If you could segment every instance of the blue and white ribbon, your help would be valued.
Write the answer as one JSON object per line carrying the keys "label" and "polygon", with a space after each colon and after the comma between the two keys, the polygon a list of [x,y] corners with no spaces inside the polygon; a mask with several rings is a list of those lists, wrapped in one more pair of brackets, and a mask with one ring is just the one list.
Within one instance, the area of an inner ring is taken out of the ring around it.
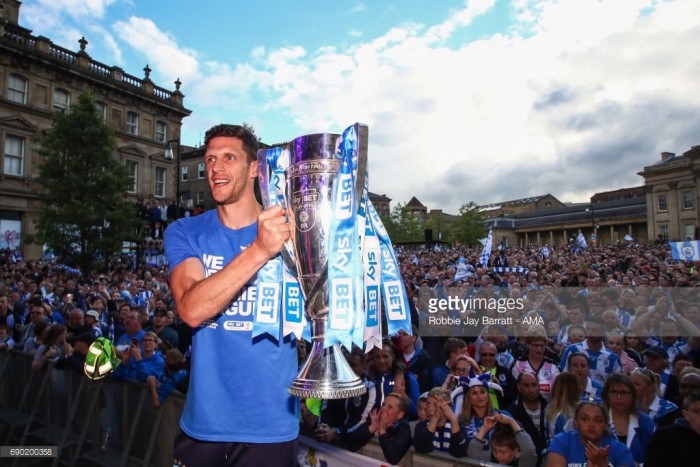
{"label": "blue and white ribbon", "polygon": [[352,162],[352,151],[343,151],[340,169],[336,183],[332,206],[333,216],[329,232],[328,279],[329,318],[324,345],[329,346],[339,342],[347,348],[351,348],[355,320],[356,298],[355,292],[356,282],[355,274],[358,270],[359,252],[357,230],[357,201],[355,195],[355,187]]}
{"label": "blue and white ribbon", "polygon": [[[381,255],[380,242],[376,235],[371,217],[368,215],[365,223],[365,232],[363,248],[364,297],[366,318],[364,330],[365,352],[369,352],[374,347],[381,349],[382,345],[382,336],[380,312],[381,308],[380,302],[381,298]],[[368,200],[366,200],[365,209],[367,209],[367,204]]]}
{"label": "blue and white ribbon", "polygon": [[287,266],[283,264],[284,283],[283,298],[283,337],[293,333],[297,340],[301,340],[304,330],[307,326],[307,322],[304,311],[304,304],[303,295],[299,284]]}
{"label": "blue and white ribbon", "polygon": [[396,257],[387,232],[371,201],[368,201],[368,213],[380,242],[381,260],[381,279],[382,295],[384,302],[387,321],[387,331],[389,335],[393,335],[404,329],[408,334],[412,333],[408,300],[402,279],[400,274]]}
{"label": "blue and white ribbon", "polygon": [[280,308],[282,265],[281,255],[277,255],[266,263],[257,273],[256,308],[252,337],[256,337],[267,332],[272,337],[279,341],[280,333],[280,320],[279,318]]}

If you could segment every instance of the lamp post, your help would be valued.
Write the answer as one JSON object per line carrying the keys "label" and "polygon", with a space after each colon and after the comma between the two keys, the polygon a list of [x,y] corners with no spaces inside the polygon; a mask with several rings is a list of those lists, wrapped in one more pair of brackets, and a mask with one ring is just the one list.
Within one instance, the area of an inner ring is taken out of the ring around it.
{"label": "lamp post", "polygon": [[598,227],[595,222],[594,204],[592,202],[589,209],[587,207],[586,212],[591,212],[592,233],[591,238],[593,244],[597,243],[597,231]]}
{"label": "lamp post", "polygon": [[[176,218],[180,219],[180,191],[181,149],[180,140],[179,138],[173,139],[166,142],[166,148],[164,154],[164,158],[167,160],[176,160],[176,173],[175,196],[176,214]],[[173,145],[177,147],[174,156]]]}

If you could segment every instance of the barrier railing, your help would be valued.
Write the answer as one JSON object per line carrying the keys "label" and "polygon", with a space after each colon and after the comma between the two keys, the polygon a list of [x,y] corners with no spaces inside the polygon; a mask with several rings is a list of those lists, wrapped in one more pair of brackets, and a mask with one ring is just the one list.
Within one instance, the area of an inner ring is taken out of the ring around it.
{"label": "barrier railing", "polygon": [[[173,440],[179,430],[179,419],[184,407],[184,395],[175,391],[158,410],[152,407],[149,389],[146,385],[132,382],[114,382],[110,380],[91,381],[82,374],[69,369],[59,370],[49,363],[42,371],[31,371],[32,356],[19,352],[0,352],[0,440],[3,446],[58,446],[58,455],[53,464],[118,466],[137,465],[159,467],[172,467]],[[378,442],[374,438],[356,454],[331,445],[319,443],[310,438],[300,437],[300,455],[311,449],[337,463],[328,465],[374,465],[378,462],[387,465]],[[399,464],[408,467],[432,467],[473,466],[494,467],[500,465],[468,458],[457,459],[443,453],[419,454],[411,448]]]}

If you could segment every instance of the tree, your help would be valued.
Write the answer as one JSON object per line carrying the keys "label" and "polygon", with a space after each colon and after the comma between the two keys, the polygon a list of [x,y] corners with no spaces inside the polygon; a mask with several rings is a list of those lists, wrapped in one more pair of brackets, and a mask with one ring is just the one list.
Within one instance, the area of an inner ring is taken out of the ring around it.
{"label": "tree", "polygon": [[478,206],[475,202],[471,201],[462,205],[459,210],[459,218],[451,227],[449,234],[449,238],[452,243],[457,242],[469,246],[476,246],[479,239],[485,237],[487,233],[487,229],[484,223],[484,215],[478,210]]}
{"label": "tree", "polygon": [[55,114],[52,128],[40,138],[40,155],[44,158],[39,167],[40,200],[42,204],[36,227],[37,232],[33,240],[47,244],[64,263],[79,267],[85,275],[94,269],[99,260],[106,261],[113,255],[121,251],[123,241],[137,241],[136,234],[138,223],[134,206],[126,199],[125,194],[130,184],[127,169],[113,157],[114,138],[111,130],[104,122],[89,93],[83,92],[69,110]]}
{"label": "tree", "polygon": [[405,209],[405,204],[399,202],[392,210],[389,218],[381,217],[392,243],[412,242],[420,241],[424,239],[424,233],[423,228],[419,220],[411,213]]}

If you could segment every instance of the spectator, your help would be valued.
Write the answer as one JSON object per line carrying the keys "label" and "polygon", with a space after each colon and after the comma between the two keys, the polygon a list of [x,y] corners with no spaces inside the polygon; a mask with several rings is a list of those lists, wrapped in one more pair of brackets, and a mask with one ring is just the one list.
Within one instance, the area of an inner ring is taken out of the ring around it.
{"label": "spectator", "polygon": [[60,358],[56,361],[55,368],[58,370],[63,370],[69,368],[79,373],[83,373],[86,356],[90,346],[96,339],[95,335],[91,332],[87,332],[71,337],[67,337],[67,344],[64,348],[64,351]]}
{"label": "spectator", "polygon": [[85,323],[85,319],[83,310],[77,307],[75,307],[69,311],[68,316],[68,321],[66,326],[68,331],[69,335],[74,336],[81,334],[87,331],[92,331],[92,327]]}
{"label": "spectator", "polygon": [[405,395],[397,393],[389,393],[385,399],[381,409],[375,408],[371,413],[371,423],[368,429],[370,433],[377,434],[380,446],[385,459],[392,465],[398,464],[412,445],[411,431],[406,419],[409,403]]}
{"label": "spectator", "polygon": [[660,382],[659,387],[660,395],[664,396],[669,388],[672,396],[678,393],[678,381],[676,376],[672,374],[669,365],[669,355],[663,347],[659,346],[655,346],[644,351],[643,355],[645,367],[657,374],[660,378]]}
{"label": "spectator", "polygon": [[157,336],[152,332],[148,332],[143,336],[141,344],[143,347],[143,353],[136,338],[132,343],[127,350],[122,352],[121,363],[114,371],[113,377],[115,381],[131,380],[142,383],[146,383],[149,376],[155,376],[157,380],[161,380],[164,374],[165,364],[162,354],[157,350],[159,342]]}
{"label": "spectator", "polygon": [[30,322],[27,326],[21,325],[21,339],[17,343],[17,345],[25,346],[23,345],[34,338],[36,334],[36,326],[41,322],[46,322],[50,325],[50,321],[47,318],[46,311],[41,302],[39,301],[34,301],[31,306],[30,311]]}
{"label": "spectator", "polygon": [[100,314],[95,310],[90,309],[85,314],[85,324],[90,327],[91,332],[97,337],[102,337],[102,331],[100,325]]}
{"label": "spectator", "polygon": [[697,448],[700,444],[700,392],[692,392],[685,398],[684,403],[683,417],[676,420],[674,424],[666,427],[659,428],[654,435],[649,445],[645,459],[644,467],[686,466],[697,465]]}
{"label": "spectator", "polygon": [[[146,380],[148,386],[151,394],[152,404],[155,408],[159,408],[163,404],[165,400],[178,386],[188,375],[188,371],[182,368],[184,360],[182,353],[176,348],[170,348],[165,355],[165,368],[161,380],[155,375],[149,375]],[[149,339],[149,334],[143,339]]]}
{"label": "spectator", "polygon": [[492,381],[496,383],[502,388],[502,392],[495,391],[494,389],[489,389],[489,393],[492,401],[493,407],[497,409],[506,407],[512,403],[517,397],[517,392],[516,381],[512,374],[512,372],[497,363],[496,357],[497,351],[496,345],[490,341],[483,341],[479,348],[479,357],[480,355],[479,367],[480,371],[474,371],[477,373],[490,373]]}
{"label": "spectator", "polygon": [[528,355],[526,359],[516,361],[511,369],[513,378],[517,379],[522,372],[530,372],[537,376],[540,386],[540,391],[543,397],[548,398],[554,380],[559,373],[559,370],[553,362],[545,357],[545,353],[547,340],[544,335],[527,335],[525,340],[528,350]]}
{"label": "spectator", "polygon": [[[521,428],[517,421],[507,415],[500,413],[486,418],[478,433],[469,443],[467,453],[468,457],[484,461],[491,461],[503,465],[523,467],[535,467],[537,463],[537,456],[535,446],[525,429]],[[491,449],[484,450],[485,436],[493,430],[491,441]]]}
{"label": "spectator", "polygon": [[654,421],[657,427],[671,425],[680,414],[680,412],[675,404],[659,397],[661,393],[660,388],[660,376],[655,372],[646,368],[636,368],[630,375],[632,381],[636,388],[638,396],[637,403],[640,411],[650,416]]}
{"label": "spectator", "polygon": [[[466,441],[470,441],[479,431],[486,417],[503,412],[493,408],[489,395],[488,390],[492,388],[498,391],[502,391],[499,385],[490,381],[490,374],[478,375],[470,373],[469,377],[464,377],[460,378],[460,388],[452,393],[455,394],[461,389],[464,393],[461,413],[458,418],[463,425],[465,433],[464,437]],[[484,439],[484,449],[490,449],[489,441],[491,432],[490,431]]]}
{"label": "spectator", "polygon": [[453,390],[457,387],[460,377],[468,375],[472,367],[477,374],[481,373],[476,363],[472,358],[467,355],[460,355],[454,360],[450,369],[450,372],[447,376],[441,387],[451,392]]}
{"label": "spectator", "polygon": [[606,335],[605,344],[606,348],[616,355],[619,359],[624,373],[629,375],[633,369],[639,366],[639,365],[630,355],[626,349],[624,349],[623,335],[618,331],[609,331]]}
{"label": "spectator", "polygon": [[545,410],[546,417],[549,427],[549,439],[566,430],[567,424],[572,418],[577,405],[580,400],[581,391],[579,381],[576,375],[569,372],[563,372],[555,378],[548,404]]}
{"label": "spectator", "polygon": [[39,371],[44,368],[47,361],[56,362],[64,353],[65,340],[67,333],[65,324],[54,324],[49,328],[43,343],[39,347],[34,355],[32,366],[32,371]]}
{"label": "spectator", "polygon": [[441,388],[434,388],[429,392],[427,405],[428,413],[428,419],[416,424],[413,444],[416,451],[422,454],[426,454],[436,450],[448,453],[455,457],[463,457],[466,453],[466,441],[464,437],[464,431],[456,415],[452,409],[452,399],[449,392]]}
{"label": "spectator", "polygon": [[148,331],[152,331],[158,336],[162,343],[166,345],[169,348],[177,348],[179,343],[178,333],[166,325],[167,313],[166,309],[158,307],[153,311],[152,325],[145,329]]}
{"label": "spectator", "polygon": [[446,340],[443,349],[446,360],[445,364],[437,367],[433,369],[433,386],[441,386],[444,382],[451,370],[455,361],[458,356],[467,354],[467,345],[465,341],[461,339],[451,337]]}
{"label": "spectator", "polygon": [[381,349],[375,347],[372,351],[372,360],[368,368],[369,379],[378,387],[379,393],[379,400],[381,405],[386,394],[393,392],[397,392],[406,394],[410,401],[409,414],[409,419],[413,419],[417,418],[417,401],[420,394],[418,387],[418,383],[413,374],[407,371],[401,362],[396,361],[391,344],[385,342]]}
{"label": "spectator", "polygon": [[575,351],[582,352],[589,356],[590,378],[603,384],[608,375],[622,370],[618,357],[603,346],[603,339],[605,328],[605,324],[600,318],[594,317],[589,317],[586,321],[586,340],[582,343],[569,346],[562,357],[562,371],[567,371],[568,354]]}
{"label": "spectator", "polygon": [[572,352],[568,354],[568,367],[570,372],[577,376],[581,390],[581,398],[600,398],[603,385],[598,382],[591,379],[589,375],[590,372],[588,356],[581,352]]}
{"label": "spectator", "polygon": [[647,415],[638,410],[636,402],[637,393],[636,388],[629,376],[617,373],[612,375],[608,378],[602,391],[603,406],[609,415],[608,424],[610,435],[627,446],[630,450],[635,460],[639,465],[643,464],[647,447],[655,429],[654,421]]}
{"label": "spectator", "polygon": [[14,347],[15,343],[12,337],[12,330],[10,326],[4,324],[0,326],[0,351],[4,351],[7,352],[11,351]]}
{"label": "spectator", "polygon": [[38,349],[44,341],[48,332],[50,325],[49,321],[39,321],[34,328],[35,335],[27,340],[22,348],[24,353],[31,355],[34,355]]}
{"label": "spectator", "polygon": [[398,332],[398,344],[402,352],[400,360],[405,366],[407,370],[413,374],[417,379],[420,393],[430,390],[433,386],[432,375],[432,365],[430,356],[423,350],[415,346],[418,335],[418,328],[414,326],[410,335],[406,332],[402,330]]}
{"label": "spectator", "polygon": [[625,445],[606,434],[607,417],[603,408],[595,401],[581,401],[574,411],[574,431],[561,433],[551,441],[547,458],[546,467],[564,467],[574,465],[587,465],[593,467],[603,467],[611,465],[615,467],[634,467],[635,463],[631,453]]}
{"label": "spectator", "polygon": [[133,345],[134,339],[139,345],[146,332],[142,329],[139,313],[136,311],[131,311],[127,314],[127,318],[125,324],[125,331],[123,335],[119,337],[115,343],[115,350],[118,357],[122,359],[122,353],[126,351],[129,347]]}
{"label": "spectator", "polygon": [[539,383],[535,374],[524,372],[519,375],[517,383],[519,398],[506,409],[513,417],[525,430],[534,444],[536,455],[536,465],[540,466],[549,441],[549,435],[545,410],[547,406],[547,402],[540,393],[539,388]]}

